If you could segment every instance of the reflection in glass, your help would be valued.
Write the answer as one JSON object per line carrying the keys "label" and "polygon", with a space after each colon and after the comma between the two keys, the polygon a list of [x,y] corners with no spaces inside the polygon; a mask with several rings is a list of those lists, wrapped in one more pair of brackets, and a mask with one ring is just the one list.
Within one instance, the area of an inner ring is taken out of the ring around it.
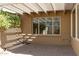
{"label": "reflection in glass", "polygon": [[35,20],[34,18],[33,23],[33,34],[38,34],[38,20],[37,19]]}
{"label": "reflection in glass", "polygon": [[33,34],[41,34],[45,35],[50,34],[60,34],[60,17],[52,17],[54,18],[50,17],[42,17],[38,18],[34,18],[33,21]]}
{"label": "reflection in glass", "polygon": [[47,23],[47,27],[48,29],[47,34],[52,34],[52,20],[50,18],[49,20],[47,19],[48,20]]}
{"label": "reflection in glass", "polygon": [[52,34],[52,19],[51,21],[49,17],[49,19],[47,18],[41,18],[41,20],[39,20],[40,32],[40,34],[44,34],[44,35],[48,34]]}
{"label": "reflection in glass", "polygon": [[46,25],[45,21],[41,19],[40,21],[39,19],[39,30],[40,34],[46,34]]}
{"label": "reflection in glass", "polygon": [[54,20],[53,27],[54,25],[54,34],[60,34],[60,19],[59,21],[60,18],[59,17],[55,17]]}

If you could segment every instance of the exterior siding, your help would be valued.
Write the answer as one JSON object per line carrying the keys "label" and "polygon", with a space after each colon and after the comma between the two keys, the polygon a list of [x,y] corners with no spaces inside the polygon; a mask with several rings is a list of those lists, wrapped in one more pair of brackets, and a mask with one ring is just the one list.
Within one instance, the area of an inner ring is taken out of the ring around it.
{"label": "exterior siding", "polygon": [[70,45],[71,36],[70,35],[70,31],[71,33],[70,28],[71,28],[70,25],[71,21],[70,23],[70,11],[66,11],[66,13],[65,13],[62,11],[57,11],[56,13],[52,12],[48,12],[46,15],[44,12],[40,12],[39,14],[32,13],[31,15],[25,14],[21,15],[22,23],[22,31],[27,34],[32,34],[32,19],[35,17],[47,17],[60,16],[61,18],[61,35],[57,36],[51,36],[53,35],[49,36],[47,36],[43,35],[45,36],[40,36],[40,35],[35,38],[37,39],[34,39],[32,43],[37,44],[46,44],[59,45]]}

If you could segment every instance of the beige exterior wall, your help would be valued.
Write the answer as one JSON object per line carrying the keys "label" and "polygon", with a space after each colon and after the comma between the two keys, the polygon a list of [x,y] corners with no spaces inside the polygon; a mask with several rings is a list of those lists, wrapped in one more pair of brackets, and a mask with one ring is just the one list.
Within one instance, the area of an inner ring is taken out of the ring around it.
{"label": "beige exterior wall", "polygon": [[27,34],[32,34],[32,19],[35,17],[47,17],[60,16],[61,18],[61,35],[59,36],[44,36],[46,35],[42,36],[37,36],[36,39],[33,40],[33,43],[36,44],[51,44],[55,45],[53,44],[58,45],[69,45],[70,43],[70,38],[71,40],[70,33],[71,31],[70,30],[71,26],[70,28],[70,11],[66,11],[66,13],[65,13],[62,11],[57,11],[56,13],[50,12],[49,12],[46,14],[42,12],[41,12],[38,14],[32,13],[31,15],[25,14],[21,15],[22,21],[22,31]]}
{"label": "beige exterior wall", "polygon": [[72,46],[76,54],[79,56],[79,40],[73,39],[72,42]]}

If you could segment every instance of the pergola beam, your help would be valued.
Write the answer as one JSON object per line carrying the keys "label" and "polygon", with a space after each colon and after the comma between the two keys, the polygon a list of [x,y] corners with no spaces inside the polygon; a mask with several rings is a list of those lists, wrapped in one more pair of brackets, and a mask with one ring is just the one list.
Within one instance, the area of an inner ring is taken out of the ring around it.
{"label": "pergola beam", "polygon": [[15,12],[20,14],[24,13],[23,12],[10,4],[6,5],[8,6],[4,5],[2,7]]}
{"label": "pergola beam", "polygon": [[46,13],[47,15],[47,11],[54,11],[55,14],[57,12],[55,11],[63,10],[64,14],[66,11],[67,10],[71,10],[72,5],[70,4],[60,3],[62,4],[58,3],[33,3],[35,4],[31,3],[6,3],[8,4],[4,3],[6,4],[0,4],[0,7],[3,7],[9,10],[13,11],[17,13],[25,13],[23,12],[30,14],[33,12],[37,14],[40,14],[37,12],[42,12],[42,11]]}
{"label": "pergola beam", "polygon": [[37,13],[37,14],[39,13],[35,10],[29,7],[28,5],[24,4],[22,5],[31,10],[32,10],[32,11]]}
{"label": "pergola beam", "polygon": [[47,12],[44,8],[42,4],[42,7],[41,5],[37,3],[37,4],[42,10],[43,11],[47,14]]}
{"label": "pergola beam", "polygon": [[16,13],[19,13],[11,9],[6,7],[5,5],[11,5],[9,4],[2,4],[0,5],[1,9],[5,8],[6,9],[12,11]]}
{"label": "pergola beam", "polygon": [[1,4],[0,2],[0,7],[7,5],[11,5],[8,3],[3,3]]}
{"label": "pergola beam", "polygon": [[65,3],[64,6],[64,10],[63,11],[65,15],[66,12],[66,7],[65,9],[66,5]]}
{"label": "pergola beam", "polygon": [[55,14],[56,12],[56,8],[55,3],[51,3],[52,8],[54,11]]}
{"label": "pergola beam", "polygon": [[12,11],[17,13],[21,14],[23,13],[20,13],[11,9],[4,6],[1,8],[4,8]]}
{"label": "pergola beam", "polygon": [[[26,13],[28,12],[25,11],[20,8],[19,8],[16,6],[12,4],[10,5],[12,6],[24,12],[23,13],[27,12]],[[29,12],[28,14],[30,14]]]}

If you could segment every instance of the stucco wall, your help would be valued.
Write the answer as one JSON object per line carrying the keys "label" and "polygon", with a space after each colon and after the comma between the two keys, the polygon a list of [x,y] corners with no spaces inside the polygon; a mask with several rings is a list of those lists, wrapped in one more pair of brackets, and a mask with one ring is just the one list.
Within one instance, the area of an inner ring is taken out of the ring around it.
{"label": "stucco wall", "polygon": [[44,12],[40,12],[39,14],[32,13],[31,15],[25,14],[21,15],[22,23],[22,31],[27,34],[32,34],[32,19],[35,17],[47,17],[60,16],[61,18],[61,35],[59,36],[47,36],[43,35],[45,36],[40,36],[40,35],[35,38],[37,39],[34,39],[32,43],[39,44],[49,44],[62,45],[69,45],[70,43],[70,38],[71,40],[70,34],[71,30],[70,32],[70,11],[66,11],[65,13],[62,11],[57,11],[56,13],[52,12],[48,12],[46,15]]}
{"label": "stucco wall", "polygon": [[72,45],[72,46],[76,54],[79,56],[79,40],[75,39],[74,39],[71,41]]}
{"label": "stucco wall", "polygon": [[[71,40],[71,43],[74,50],[79,57],[79,39],[74,39],[74,38]],[[78,34],[78,38],[79,38],[79,8],[77,8],[78,9],[77,14],[78,17],[77,18],[78,20],[77,20],[77,25],[78,25],[77,29],[78,31],[77,34]],[[76,20],[76,19],[73,18],[73,20]],[[74,33],[74,35],[76,34]],[[74,25],[73,28],[74,28]],[[75,14],[74,14],[75,15]],[[75,16],[74,16],[75,17]]]}

